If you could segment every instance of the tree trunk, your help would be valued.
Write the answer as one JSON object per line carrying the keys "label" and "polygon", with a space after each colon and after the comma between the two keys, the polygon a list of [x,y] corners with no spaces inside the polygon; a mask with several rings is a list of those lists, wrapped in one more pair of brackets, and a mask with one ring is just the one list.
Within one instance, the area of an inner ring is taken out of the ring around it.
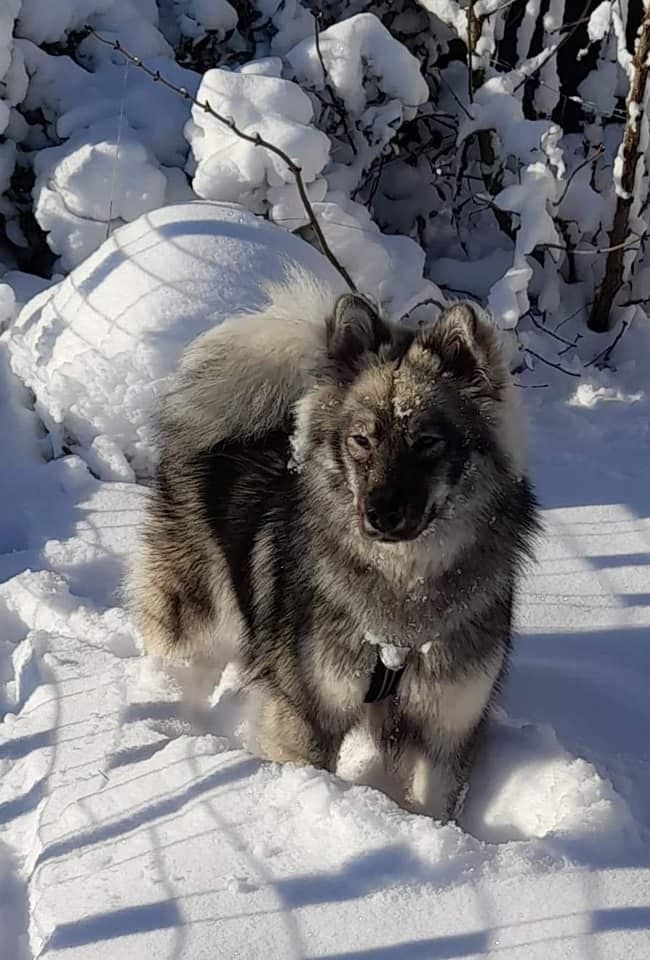
{"label": "tree trunk", "polygon": [[[612,304],[623,283],[624,257],[625,253],[624,246],[628,236],[629,215],[632,204],[639,150],[641,126],[649,68],[648,59],[650,55],[650,3],[646,0],[644,15],[637,41],[633,62],[633,75],[627,99],[627,118],[623,138],[621,187],[623,195],[618,195],[612,229],[609,236],[611,248],[607,256],[604,278],[594,301],[588,323],[589,328],[597,333],[609,330]],[[632,105],[637,105],[638,109],[632,109]]]}

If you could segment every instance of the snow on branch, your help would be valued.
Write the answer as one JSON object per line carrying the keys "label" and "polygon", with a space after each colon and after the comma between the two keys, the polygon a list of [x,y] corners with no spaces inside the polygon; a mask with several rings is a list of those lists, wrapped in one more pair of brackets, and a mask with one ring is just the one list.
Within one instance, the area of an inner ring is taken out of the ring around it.
{"label": "snow on branch", "polygon": [[627,117],[620,150],[614,166],[617,198],[604,277],[593,303],[588,325],[594,332],[606,332],[611,325],[611,311],[616,296],[624,283],[626,239],[630,232],[630,216],[632,211],[637,179],[643,175],[644,159],[641,147],[642,128],[647,119],[644,115],[647,108],[647,93],[650,51],[650,4],[646,4],[632,63],[632,75],[626,103]]}
{"label": "snow on branch", "polygon": [[119,40],[110,40],[98,33],[92,26],[88,25],[85,29],[100,42],[111,47],[135,67],[143,71],[152,81],[160,84],[212,117],[225,126],[240,139],[269,151],[283,161],[293,176],[310,225],[314,232],[323,253],[345,281],[351,290],[357,290],[350,275],[337,259],[326,240],[309,198],[301,167],[288,153],[266,138],[261,136],[259,132],[248,133],[241,129],[233,119],[214,110],[208,100],[200,101],[186,88],[178,86],[163,76],[159,69],[152,70],[137,56],[127,51]]}

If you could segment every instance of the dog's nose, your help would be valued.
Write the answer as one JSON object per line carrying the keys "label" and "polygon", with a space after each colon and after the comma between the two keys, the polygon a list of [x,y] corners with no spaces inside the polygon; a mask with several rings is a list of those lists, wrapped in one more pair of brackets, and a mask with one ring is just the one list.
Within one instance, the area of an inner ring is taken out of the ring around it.
{"label": "dog's nose", "polygon": [[396,537],[404,527],[405,523],[404,513],[398,505],[383,502],[380,500],[374,499],[367,502],[363,518],[364,531],[370,536],[379,537]]}

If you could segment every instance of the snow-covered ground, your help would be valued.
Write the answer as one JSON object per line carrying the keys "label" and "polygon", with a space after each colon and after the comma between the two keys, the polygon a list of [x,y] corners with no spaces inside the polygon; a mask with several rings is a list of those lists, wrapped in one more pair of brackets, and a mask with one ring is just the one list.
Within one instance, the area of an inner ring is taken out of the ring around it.
{"label": "snow-covered ground", "polygon": [[[232,308],[236,289],[227,270],[238,266],[248,278],[237,294],[243,306],[259,278],[277,269],[274,227],[255,231],[245,216],[223,220],[229,251],[219,260],[207,220],[185,232],[166,216],[148,224],[149,238],[158,232],[157,268],[141,290],[117,253],[133,240],[132,263],[150,265],[141,221],[125,228],[55,290],[38,296],[0,341],[0,433],[4,444],[0,476],[0,898],[0,960],[133,960],[258,960],[435,960],[489,956],[525,960],[647,960],[650,928],[650,634],[650,493],[647,482],[650,402],[630,376],[586,370],[580,382],[558,376],[548,389],[522,391],[530,417],[533,472],[545,510],[546,535],[520,601],[518,641],[513,666],[484,756],[476,769],[461,825],[442,826],[402,811],[381,794],[313,769],[262,763],[244,750],[245,708],[226,680],[210,704],[184,692],[198,679],[143,658],[118,590],[147,495],[130,470],[146,464],[145,381],[161,383],[194,325],[173,325],[186,294],[169,265],[189,256],[197,271],[185,275],[204,325]],[[298,239],[285,234],[286,258],[325,270]],[[102,322],[114,331],[119,318],[124,342],[110,363]],[[253,253],[243,268],[236,246],[242,230]],[[210,289],[223,295],[206,318]],[[36,397],[29,393],[9,367],[9,357]],[[52,443],[58,457],[44,460]]]}

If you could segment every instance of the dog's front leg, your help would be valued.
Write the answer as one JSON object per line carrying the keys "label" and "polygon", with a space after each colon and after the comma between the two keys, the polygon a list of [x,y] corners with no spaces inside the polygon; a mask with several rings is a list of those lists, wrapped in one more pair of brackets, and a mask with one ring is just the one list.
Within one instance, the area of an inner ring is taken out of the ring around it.
{"label": "dog's front leg", "polygon": [[342,736],[318,729],[305,714],[282,693],[276,690],[263,693],[259,714],[257,739],[262,754],[267,758],[276,762],[308,764],[334,772],[342,738]]}
{"label": "dog's front leg", "polygon": [[404,778],[407,807],[413,812],[422,814],[444,823],[453,816],[457,800],[462,788],[462,779],[454,758],[432,757],[422,750],[414,749],[404,756],[401,766]]}

